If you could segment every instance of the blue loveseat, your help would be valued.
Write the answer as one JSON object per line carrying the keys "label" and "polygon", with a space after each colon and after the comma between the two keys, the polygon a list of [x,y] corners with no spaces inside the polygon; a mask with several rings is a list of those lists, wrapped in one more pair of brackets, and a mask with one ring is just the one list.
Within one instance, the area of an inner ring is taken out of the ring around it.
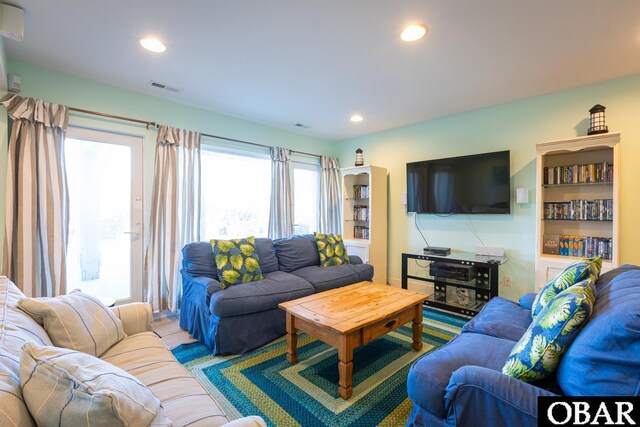
{"label": "blue loveseat", "polygon": [[407,426],[475,426],[480,425],[503,426],[537,426],[537,397],[562,395],[573,396],[592,396],[597,395],[640,396],[640,266],[625,265],[601,275],[596,284],[596,304],[591,318],[563,357],[554,377],[529,384],[502,374],[501,370],[511,350],[531,323],[531,307],[535,294],[527,294],[517,303],[499,297],[491,300],[480,313],[465,325],[460,335],[443,347],[417,360],[411,368],[408,377],[408,394],[413,406]]}
{"label": "blue loveseat", "polygon": [[357,256],[350,256],[350,264],[327,267],[321,267],[314,235],[300,235],[284,239],[255,238],[255,245],[264,279],[259,281],[236,285],[222,289],[217,274],[212,248],[210,242],[197,242],[186,245],[183,249],[183,267],[181,271],[183,282],[180,316],[180,326],[205,345],[215,354],[243,354],[273,340],[286,333],[285,312],[277,307],[279,303],[363,281],[371,281],[373,274],[373,266],[366,264]]}

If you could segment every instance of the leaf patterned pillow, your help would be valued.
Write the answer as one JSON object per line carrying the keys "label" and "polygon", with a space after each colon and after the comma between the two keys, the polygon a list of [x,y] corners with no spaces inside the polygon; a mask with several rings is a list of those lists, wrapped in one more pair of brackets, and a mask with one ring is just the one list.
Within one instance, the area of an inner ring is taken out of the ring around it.
{"label": "leaf patterned pillow", "polygon": [[554,372],[558,366],[562,357],[576,337],[583,326],[591,315],[595,301],[595,290],[594,283],[591,278],[587,279],[569,287],[557,295],[547,304],[533,321],[525,333],[513,348],[502,370],[504,374],[526,382],[536,381],[545,378]]}
{"label": "leaf patterned pillow", "polygon": [[324,234],[315,232],[314,235],[316,239],[316,244],[318,249],[320,260],[320,266],[325,267],[347,264],[351,261],[350,260],[348,255],[341,235],[337,234]]}
{"label": "leaf patterned pillow", "polygon": [[602,258],[584,259],[568,266],[557,276],[544,286],[537,294],[532,305],[532,319],[534,319],[551,300],[558,294],[573,285],[590,277],[593,283],[598,279],[602,265]]}
{"label": "leaf patterned pillow", "polygon": [[219,281],[223,289],[229,286],[242,283],[246,283],[264,279],[259,264],[259,258],[255,246],[255,238],[251,236],[246,238],[227,240],[210,240],[213,250]]}

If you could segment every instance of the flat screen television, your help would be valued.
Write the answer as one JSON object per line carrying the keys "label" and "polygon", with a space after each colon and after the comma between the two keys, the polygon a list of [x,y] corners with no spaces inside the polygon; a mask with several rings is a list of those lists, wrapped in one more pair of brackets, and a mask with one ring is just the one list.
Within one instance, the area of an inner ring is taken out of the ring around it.
{"label": "flat screen television", "polygon": [[445,214],[510,214],[510,151],[496,152],[407,163],[407,212]]}

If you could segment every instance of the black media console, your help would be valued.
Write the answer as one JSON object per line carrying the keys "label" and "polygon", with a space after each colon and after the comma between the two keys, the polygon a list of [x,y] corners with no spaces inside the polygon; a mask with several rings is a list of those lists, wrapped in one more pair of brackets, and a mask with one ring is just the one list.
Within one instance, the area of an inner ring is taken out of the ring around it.
{"label": "black media console", "polygon": [[[425,304],[434,307],[470,316],[475,316],[489,300],[498,294],[498,284],[499,266],[509,260],[504,257],[484,256],[463,252],[454,252],[449,255],[443,256],[420,253],[402,253],[402,288],[407,289],[408,279],[416,280],[433,283],[434,293],[430,295]],[[416,261],[418,273],[412,275],[408,275],[408,262],[411,258]]]}

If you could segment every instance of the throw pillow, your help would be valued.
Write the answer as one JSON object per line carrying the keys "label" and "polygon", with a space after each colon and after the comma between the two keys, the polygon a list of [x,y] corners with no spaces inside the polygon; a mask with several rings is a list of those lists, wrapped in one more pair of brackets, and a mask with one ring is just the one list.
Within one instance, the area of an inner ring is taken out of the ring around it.
{"label": "throw pillow", "polygon": [[251,236],[246,238],[227,240],[217,240],[213,239],[210,241],[213,249],[219,281],[223,289],[229,286],[241,283],[245,283],[262,280],[263,276],[259,264],[259,258],[255,246],[255,238]]}
{"label": "throw pillow", "polygon": [[558,294],[569,287],[589,277],[594,284],[598,278],[602,265],[602,258],[596,258],[589,259],[585,258],[566,267],[562,272],[543,287],[536,296],[532,305],[532,318],[534,319],[551,300]]}
{"label": "throw pillow", "polygon": [[160,402],[153,392],[136,378],[119,368],[90,355],[72,350],[28,343],[23,346],[20,361],[20,378],[24,400],[38,426],[58,426],[62,425],[75,426],[83,425],[100,426],[126,425],[133,426],[147,426],[153,422],[166,425],[171,423],[166,419]]}
{"label": "throw pillow", "polygon": [[351,261],[350,260],[348,255],[341,235],[337,234],[324,234],[315,232],[314,235],[316,239],[316,245],[318,249],[320,260],[320,266],[325,267],[347,264]]}
{"label": "throw pillow", "polygon": [[18,301],[18,306],[44,327],[52,343],[56,346],[84,352],[98,357],[112,346],[126,337],[121,320],[97,298],[81,292],[51,298],[23,298]]}
{"label": "throw pillow", "polygon": [[588,278],[564,290],[554,297],[542,310],[530,325],[525,333],[513,348],[502,370],[504,374],[526,382],[540,380],[552,374],[558,366],[562,356],[567,350],[578,334],[583,324],[590,318],[595,302],[595,290],[592,280]]}

